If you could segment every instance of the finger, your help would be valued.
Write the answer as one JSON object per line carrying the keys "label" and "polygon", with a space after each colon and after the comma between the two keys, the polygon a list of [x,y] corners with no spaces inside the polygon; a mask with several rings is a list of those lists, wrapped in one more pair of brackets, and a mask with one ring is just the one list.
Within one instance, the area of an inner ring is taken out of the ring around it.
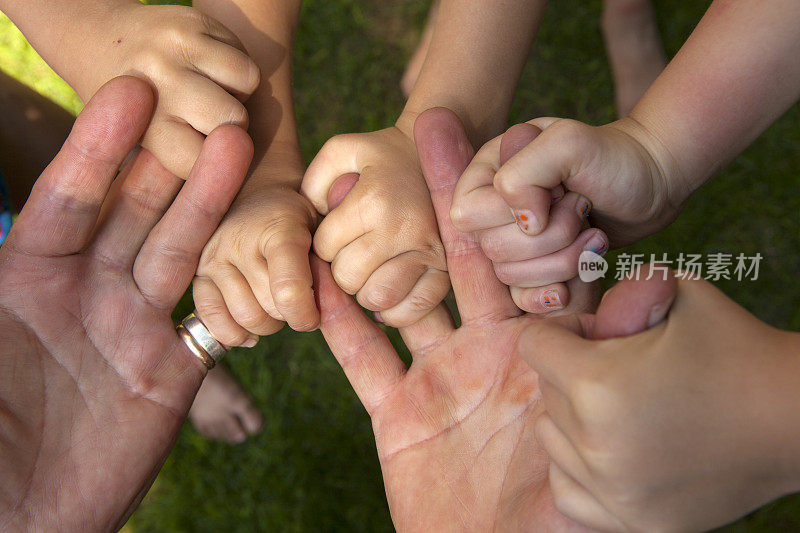
{"label": "finger", "polygon": [[260,71],[257,65],[245,52],[213,38],[203,42],[203,47],[189,50],[189,60],[198,71],[228,92],[238,97],[246,97],[252,94],[259,86],[261,77]]}
{"label": "finger", "polygon": [[606,339],[631,335],[638,333],[652,327],[665,319],[677,295],[677,281],[672,270],[656,270],[651,263],[634,272],[634,277],[622,280],[606,293],[597,310],[592,337],[596,339]]}
{"label": "finger", "polygon": [[328,140],[309,165],[306,171],[301,187],[301,191],[311,202],[320,214],[325,215],[332,209],[328,204],[328,195],[334,183],[341,177],[348,174],[359,174],[359,169],[357,164],[358,140],[359,136],[354,134],[336,136]]}
{"label": "finger", "polygon": [[235,346],[254,347],[258,341],[258,336],[251,333],[237,323],[229,311],[221,292],[214,282],[209,278],[203,277],[196,277],[193,282],[193,299],[197,311],[197,315],[215,339],[226,346]]}
{"label": "finger", "polygon": [[495,174],[499,167],[499,151],[502,138],[500,136],[488,142],[477,152],[459,178],[454,191],[450,212],[451,221],[456,229],[462,232],[467,233],[505,225],[515,221],[505,201],[494,188],[493,183]]}
{"label": "finger", "polygon": [[181,188],[183,181],[167,171],[150,152],[143,149],[137,152],[116,180],[104,206],[90,252],[103,260],[105,265],[117,265],[121,268],[129,269],[151,229],[163,215]]}
{"label": "finger", "polygon": [[355,186],[359,179],[359,174],[352,173],[351,173],[338,177],[331,187],[328,194],[328,207],[330,211],[337,208],[344,200],[349,193]]}
{"label": "finger", "polygon": [[425,111],[418,117],[415,126],[415,137],[422,167],[431,195],[437,218],[440,233],[447,255],[448,268],[463,324],[486,316],[503,317],[517,316],[520,312],[511,299],[508,290],[493,274],[491,263],[483,254],[474,238],[457,231],[450,221],[450,210],[455,184],[469,162],[474,152],[458,119],[452,112],[442,108]]}
{"label": "finger", "polygon": [[246,49],[245,47],[235,33],[230,30],[223,24],[212,17],[203,14],[203,21],[206,27],[206,35],[220,42],[246,53]]}
{"label": "finger", "polygon": [[605,508],[589,491],[566,474],[556,463],[551,461],[549,469],[550,484],[556,508],[564,515],[592,529],[602,531],[628,531],[627,527]]}
{"label": "finger", "polygon": [[374,271],[357,293],[357,300],[364,307],[372,311],[384,311],[393,307],[398,304],[409,294],[420,278],[428,269],[427,265],[421,260],[417,252],[407,252],[390,259]]}
{"label": "finger", "polygon": [[253,152],[252,142],[244,131],[234,126],[225,126],[216,130],[208,137],[191,175],[171,206],[149,235],[135,261],[133,271],[134,279],[145,298],[153,305],[170,310],[176,305],[195,273],[201,252],[221,220],[239,189],[247,172]]}
{"label": "finger", "polygon": [[283,328],[283,322],[270,317],[259,303],[246,279],[237,268],[231,265],[226,265],[219,268],[217,276],[213,280],[220,291],[230,314],[237,323],[249,332],[257,336],[273,334]]}
{"label": "finger", "polygon": [[313,250],[320,258],[330,263],[342,249],[368,233],[370,229],[363,227],[362,218],[359,214],[358,199],[357,194],[349,194],[340,205],[328,213],[320,223],[314,235],[313,242]]}
{"label": "finger", "polygon": [[604,254],[608,249],[608,238],[602,230],[591,228],[581,233],[570,246],[552,254],[524,261],[504,263],[494,263],[494,270],[498,279],[507,285],[523,287],[538,287],[566,281],[578,276],[579,257],[582,252],[588,250],[600,255]]}
{"label": "finger", "polygon": [[312,238],[306,226],[293,224],[284,231],[278,231],[271,236],[263,252],[269,271],[269,288],[272,298],[279,313],[287,322],[291,328],[297,331],[310,331],[317,328],[320,320],[314,296],[313,279],[309,263],[309,256]]}
{"label": "finger", "polygon": [[[502,196],[511,209],[517,225],[525,235],[537,235],[542,232],[548,223],[540,217],[536,209],[532,209],[530,205],[538,206],[539,201],[544,202],[550,200],[548,193],[544,190],[534,191],[534,203],[529,205],[525,202],[531,198],[519,199],[519,203],[512,203],[507,196]],[[500,164],[501,168],[515,155],[538,137],[542,130],[531,124],[516,124],[508,129],[503,135],[500,145]]]}
{"label": "finger", "polygon": [[[537,418],[535,424],[535,431],[536,439],[546,451],[552,462],[556,463],[561,470],[575,481],[584,484],[591,482],[592,477],[585,463],[568,435],[563,432],[553,419],[553,415],[550,404],[547,405],[547,411]],[[572,420],[567,420],[567,424],[572,426],[576,423]],[[569,413],[569,406],[561,410],[565,413]],[[555,390],[556,398],[560,393]],[[564,407],[557,402],[554,402],[560,407]]]}
{"label": "finger", "polygon": [[202,149],[205,137],[184,121],[162,114],[156,115],[142,140],[142,146],[152,153],[167,170],[182,179],[187,179]]}
{"label": "finger", "polygon": [[195,73],[190,73],[183,76],[178,82],[185,94],[176,101],[165,103],[164,110],[173,116],[186,121],[190,125],[199,132],[207,135],[219,126],[230,124],[238,126],[244,129],[248,127],[248,114],[244,105],[232,95],[207,78]]}
{"label": "finger", "polygon": [[527,124],[519,124],[512,127],[504,134],[486,143],[473,158],[457,183],[451,208],[451,221],[459,231],[470,232],[503,226],[516,221],[504,199],[498,194],[493,185],[495,173],[508,159],[533,140],[542,131],[537,127]]}
{"label": "finger", "polygon": [[268,266],[266,260],[262,257],[245,261],[241,261],[234,264],[244,276],[259,304],[271,317],[283,321],[284,319],[278,310],[274,302],[270,288],[270,282]]}
{"label": "finger", "polygon": [[[599,282],[586,283],[579,278],[573,278],[565,283],[551,285],[540,288],[532,288],[510,287],[512,297],[519,308],[530,313],[539,314],[545,313],[549,316],[557,316],[578,313],[591,313],[595,311],[600,300],[600,292],[601,288]],[[556,289],[556,294],[546,292],[552,289]]]}
{"label": "finger", "polygon": [[332,352],[341,366],[354,390],[370,416],[390,394],[401,381],[406,373],[406,367],[381,329],[366,317],[355,301],[340,289],[335,283],[330,272],[329,265],[317,257],[311,256],[311,268],[314,276],[319,307],[321,314],[321,330]]}
{"label": "finger", "polygon": [[515,303],[520,309],[529,313],[542,315],[556,312],[564,309],[570,304],[570,293],[565,283],[558,283],[545,286],[531,288],[513,287],[510,288],[511,296]]}
{"label": "finger", "polygon": [[16,223],[17,228],[8,244],[31,254],[64,255],[78,252],[86,246],[94,229],[102,205],[117,171],[146,128],[154,105],[154,97],[149,85],[133,77],[121,77],[111,81],[98,91],[77,119],[73,128],[63,147],[37,181],[26,204]]}
{"label": "finger", "polygon": [[526,123],[521,123],[511,126],[501,137],[501,141],[499,151],[499,165],[502,166],[515,155],[542,133],[542,129],[532,124]]}
{"label": "finger", "polygon": [[440,303],[419,320],[408,326],[399,329],[402,339],[416,360],[432,352],[441,345],[446,342],[455,329],[453,318],[446,305]]}
{"label": "finger", "polygon": [[429,268],[420,278],[405,298],[397,305],[389,309],[380,312],[380,317],[385,323],[394,327],[401,328],[415,323],[427,314],[441,302],[447,295],[450,289],[450,279],[448,273],[434,268]]}
{"label": "finger", "polygon": [[[331,268],[334,278],[339,286],[349,294],[355,294],[363,287],[367,280],[378,268],[396,255],[394,247],[395,241],[373,231],[363,235],[347,245],[338,252],[331,263]],[[419,255],[409,251],[415,259],[419,260]]]}
{"label": "finger", "polygon": [[566,194],[562,200],[552,206],[550,222],[545,230],[536,236],[531,236],[520,232],[516,224],[512,224],[483,231],[479,235],[482,249],[488,258],[495,262],[514,262],[527,260],[555,253],[567,247],[574,242],[586,224],[586,218],[591,207],[590,202],[577,193],[570,192]]}
{"label": "finger", "polygon": [[540,377],[562,391],[569,391],[573,382],[571,377],[583,371],[597,349],[587,338],[591,331],[593,315],[567,315],[534,321],[525,327],[518,340],[517,347],[520,355]]}
{"label": "finger", "polygon": [[593,156],[593,152],[589,150],[591,143],[585,143],[590,127],[575,122],[564,120],[553,123],[540,135],[507,161],[495,174],[494,186],[514,212],[524,233],[535,235],[541,232],[548,225],[551,189],[569,180],[577,161]]}

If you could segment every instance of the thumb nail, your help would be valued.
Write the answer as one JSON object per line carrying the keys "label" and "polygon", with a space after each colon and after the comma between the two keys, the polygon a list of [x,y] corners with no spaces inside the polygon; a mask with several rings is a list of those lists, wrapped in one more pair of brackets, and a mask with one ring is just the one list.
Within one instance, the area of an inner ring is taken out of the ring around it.
{"label": "thumb nail", "polygon": [[671,307],[674,300],[674,296],[668,300],[652,306],[648,315],[647,327],[650,328],[656,325],[665,319]]}

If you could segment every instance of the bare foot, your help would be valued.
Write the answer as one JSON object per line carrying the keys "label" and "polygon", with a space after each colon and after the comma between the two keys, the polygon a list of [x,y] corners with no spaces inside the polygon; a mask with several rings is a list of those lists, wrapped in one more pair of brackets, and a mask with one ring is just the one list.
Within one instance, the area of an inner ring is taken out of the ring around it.
{"label": "bare foot", "polygon": [[248,396],[225,367],[220,365],[211,370],[206,377],[189,412],[189,417],[199,433],[210,439],[225,441],[232,444],[244,442],[249,435],[254,435],[260,432],[263,426],[263,417]]}
{"label": "bare foot", "polygon": [[400,83],[401,90],[405,98],[408,98],[412,91],[420,73],[432,40],[433,33],[439,6],[439,0],[435,0],[431,6],[420,41],[407,66]]}
{"label": "bare foot", "polygon": [[602,27],[607,53],[612,69],[614,80],[616,105],[619,116],[627,115],[666,66],[667,61],[657,26],[654,10],[650,0],[604,0]]}

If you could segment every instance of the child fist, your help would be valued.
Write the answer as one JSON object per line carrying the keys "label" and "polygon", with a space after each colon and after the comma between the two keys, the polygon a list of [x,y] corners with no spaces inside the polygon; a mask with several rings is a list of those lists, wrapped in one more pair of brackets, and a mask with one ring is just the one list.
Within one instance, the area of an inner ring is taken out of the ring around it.
{"label": "child fist", "polygon": [[[275,185],[256,187],[246,185],[215,233],[204,249],[193,285],[194,302],[199,315],[212,334],[225,345],[253,347],[261,335],[268,335],[280,330],[285,321],[297,331],[308,331],[317,328],[319,317],[313,291],[309,255],[312,240],[311,233],[318,217],[309,202],[290,186]],[[303,170],[272,163],[268,166],[271,173],[282,171],[288,176],[301,175]]]}
{"label": "child fist", "polygon": [[483,147],[462,176],[456,189],[451,215],[454,224],[460,231],[477,233],[485,253],[493,261],[498,278],[511,287],[517,305],[531,312],[545,312],[566,308],[572,296],[570,288],[582,286],[578,279],[578,257],[586,250],[602,255],[611,247],[631,243],[664,227],[675,218],[685,197],[672,190],[665,176],[661,162],[667,155],[661,154],[656,141],[631,119],[627,118],[602,127],[592,127],[573,120],[543,118],[515,126]]}
{"label": "child fist", "polygon": [[221,24],[193,8],[182,6],[147,6],[136,2],[113,9],[101,20],[97,20],[85,48],[85,59],[75,61],[65,67],[66,77],[84,101],[88,100],[101,86],[114,77],[127,74],[144,78],[149,81],[157,95],[157,106],[150,125],[142,140],[142,145],[154,154],[169,171],[183,178],[187,177],[199,153],[204,137],[219,125],[232,124],[248,128],[248,115],[242,103],[259,86],[260,72],[236,36]]}
{"label": "child fist", "polygon": [[397,127],[369,133],[340,135],[329,140],[309,165],[301,189],[321,215],[325,216],[314,237],[313,248],[318,257],[331,263],[333,276],[339,286],[350,294],[355,294],[360,304],[370,310],[379,312],[381,320],[390,325],[400,327],[411,324],[421,318],[442,301],[450,287],[445,258],[429,194],[421,169],[413,139]]}

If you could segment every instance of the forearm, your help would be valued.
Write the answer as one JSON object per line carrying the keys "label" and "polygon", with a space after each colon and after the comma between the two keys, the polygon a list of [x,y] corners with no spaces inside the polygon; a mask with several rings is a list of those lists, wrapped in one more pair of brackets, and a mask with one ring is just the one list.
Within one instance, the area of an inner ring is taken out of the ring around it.
{"label": "forearm", "polygon": [[439,11],[430,48],[417,82],[397,125],[405,131],[411,132],[417,115],[433,107],[446,107],[457,113],[465,126],[473,144],[479,145],[502,132],[519,79],[545,7],[545,0],[519,0],[503,2],[487,2],[480,0],[442,0]]}
{"label": "forearm", "polygon": [[[300,153],[292,90],[292,64],[296,31],[299,20],[301,0],[195,0],[194,6],[220,22],[237,35],[261,70],[262,79],[259,87],[247,102],[250,124],[249,130],[256,148],[253,169],[264,162],[278,159],[282,162],[298,168],[298,173],[271,175],[268,181],[299,187],[303,164]],[[269,173],[256,173],[249,181],[259,181]]]}
{"label": "forearm", "polygon": [[[34,48],[51,67],[80,93],[85,89],[81,84],[80,78],[82,73],[93,67],[93,58],[87,51],[87,35],[95,35],[99,28],[108,29],[108,20],[113,20],[114,13],[127,6],[136,6],[141,4],[137,0],[0,0],[0,11],[6,14],[19,29]],[[92,95],[81,94],[82,99]]]}
{"label": "forearm", "polygon": [[669,181],[687,196],[732,160],[800,97],[800,30],[800,4],[794,0],[749,1],[715,0],[689,39],[631,113],[631,117],[644,126],[652,135]]}

